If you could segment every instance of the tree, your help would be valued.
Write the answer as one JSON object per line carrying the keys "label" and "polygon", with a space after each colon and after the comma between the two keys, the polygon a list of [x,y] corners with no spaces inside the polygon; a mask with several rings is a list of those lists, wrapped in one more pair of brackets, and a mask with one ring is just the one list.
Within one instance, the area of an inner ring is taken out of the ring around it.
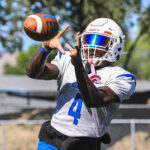
{"label": "tree", "polygon": [[142,34],[139,39],[139,41],[136,45],[134,49],[132,54],[134,56],[130,57],[133,59],[131,59],[129,64],[128,65],[128,70],[135,74],[137,79],[139,79],[150,80],[150,71],[149,67],[150,61],[150,56],[149,39],[149,35],[147,34]]}
{"label": "tree", "polygon": [[[21,50],[22,49],[23,39],[23,22],[27,16],[31,14],[44,12],[49,13],[49,12],[54,15],[60,15],[63,22],[68,22],[71,24],[73,36],[75,32],[80,31],[82,32],[90,21],[96,18],[101,17],[109,17],[117,21],[126,30],[125,28],[124,19],[126,17],[126,13],[127,13],[133,9],[135,4],[134,1],[122,0],[118,0],[117,2],[114,0],[109,1],[103,0],[69,0],[53,0],[49,1],[43,0],[23,0],[25,1],[19,0],[1,0],[0,11],[1,16],[0,23],[1,24],[2,24],[1,28],[1,32],[2,34],[0,36],[2,45],[6,50],[13,51],[17,49]],[[141,0],[136,0],[137,3]]]}
{"label": "tree", "polygon": [[[128,53],[126,59],[124,63],[124,68],[127,69],[133,53],[137,47],[138,44],[141,38],[146,34],[148,36],[146,36],[148,40],[150,38],[150,21],[149,23],[150,17],[150,7],[147,7],[147,8],[143,10],[143,7],[139,6],[139,9],[137,11],[139,15],[140,15],[138,20],[139,26],[139,32],[135,40],[131,46],[130,47],[128,51]],[[146,41],[149,42],[147,40],[145,41],[143,41],[144,42],[140,44],[142,44],[146,43]]]}
{"label": "tree", "polygon": [[[26,70],[27,66],[29,63],[33,55],[39,50],[40,46],[41,45],[34,45],[30,47],[28,51],[25,52],[23,51],[20,52],[17,58],[17,62],[16,66],[12,66],[12,65],[7,63],[6,65],[5,63],[4,69],[4,73],[7,74],[13,74],[26,75]],[[49,56],[47,61],[50,62],[55,56],[57,52],[56,49],[54,52],[53,50]]]}
{"label": "tree", "polygon": [[[126,36],[126,42],[125,49],[128,49],[128,53],[123,61],[121,61],[123,67],[127,69],[130,66],[131,58],[134,58],[134,52],[142,36],[145,34],[149,35],[150,29],[150,5],[143,9],[142,0],[108,0],[110,1],[102,0],[52,0],[48,1],[44,0],[1,0],[0,13],[1,15],[0,24],[2,24],[1,29],[2,34],[0,35],[1,43],[6,50],[13,51],[17,49],[21,50],[23,42],[23,22],[25,18],[31,14],[44,12],[61,17],[60,28],[62,24],[67,23],[71,24],[71,34],[65,34],[64,39],[67,41],[74,41],[75,33],[78,31],[82,32],[88,24],[92,20],[99,17],[106,17],[111,18],[115,20],[120,24],[123,29]],[[132,34],[132,31],[128,29],[138,25],[139,29],[139,33],[134,41],[132,41],[129,35]],[[137,23],[135,23],[133,17],[135,14],[138,15]]]}

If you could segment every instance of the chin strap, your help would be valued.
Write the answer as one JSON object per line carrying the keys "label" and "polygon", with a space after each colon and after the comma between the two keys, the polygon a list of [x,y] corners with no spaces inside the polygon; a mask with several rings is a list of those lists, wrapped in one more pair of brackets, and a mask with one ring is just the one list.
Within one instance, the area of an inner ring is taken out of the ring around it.
{"label": "chin strap", "polygon": [[93,82],[91,83],[97,82],[95,83],[100,83],[101,78],[99,78],[101,77],[97,75],[95,69],[93,62],[92,58],[91,60],[90,58],[90,64],[92,77],[91,75],[90,80]]}

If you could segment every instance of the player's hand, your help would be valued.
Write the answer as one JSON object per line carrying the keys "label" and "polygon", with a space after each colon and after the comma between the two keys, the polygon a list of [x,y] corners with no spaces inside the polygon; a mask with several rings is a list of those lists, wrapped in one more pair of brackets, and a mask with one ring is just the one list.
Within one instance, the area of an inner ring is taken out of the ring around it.
{"label": "player's hand", "polygon": [[66,48],[71,52],[70,56],[72,57],[71,61],[74,66],[76,67],[80,66],[82,62],[80,52],[81,47],[80,38],[80,34],[78,31],[77,36],[77,41],[75,45],[75,48],[73,48],[68,44],[66,44]]}
{"label": "player's hand", "polygon": [[[52,49],[57,49],[63,54],[65,54],[65,51],[62,46],[60,42],[60,38],[64,33],[65,32],[67,31],[70,26],[68,25],[64,27],[56,36],[51,39],[47,41],[44,41],[44,45],[47,46]],[[60,20],[60,19],[59,17],[57,20],[58,24]]]}
{"label": "player's hand", "polygon": [[75,45],[75,49],[73,48],[68,44],[65,45],[67,49],[71,52],[71,56],[78,56],[76,55],[80,54],[80,49],[81,45],[80,40],[80,34],[78,31],[77,36],[77,41]]}

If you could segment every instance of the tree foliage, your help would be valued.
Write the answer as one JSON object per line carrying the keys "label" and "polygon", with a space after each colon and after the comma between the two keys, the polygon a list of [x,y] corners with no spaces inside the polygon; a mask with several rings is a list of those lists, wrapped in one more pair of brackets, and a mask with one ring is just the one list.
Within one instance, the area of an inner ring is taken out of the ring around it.
{"label": "tree foliage", "polygon": [[[135,2],[134,1],[124,0],[118,0],[117,2],[114,0],[109,1],[103,0],[52,0],[48,1],[44,0],[23,0],[25,1],[19,0],[1,0],[1,7],[0,11],[1,17],[0,21],[1,27],[1,32],[2,34],[0,36],[2,45],[6,50],[13,51],[17,49],[21,50],[22,49],[23,39],[23,23],[26,17],[30,15],[31,14],[44,12],[46,13],[50,13],[54,15],[58,14],[61,18],[62,22],[68,22],[71,24],[72,32],[74,33],[78,31],[83,31],[89,22],[96,18],[103,17],[107,17],[111,18],[115,20],[126,30],[124,20],[128,12],[134,9]],[[140,0],[135,0],[139,3]]]}
{"label": "tree foliage", "polygon": [[[6,65],[5,63],[4,69],[4,73],[7,74],[15,74],[24,75],[26,74],[26,70],[27,66],[29,63],[31,59],[39,49],[40,47],[40,45],[34,45],[30,47],[28,51],[24,52],[25,51],[21,51],[17,57],[17,62],[16,66],[12,66],[12,65],[7,63]],[[49,62],[54,58],[57,52],[55,49],[49,56],[47,60]]]}
{"label": "tree foliage", "polygon": [[33,45],[35,46],[31,46],[27,52],[21,51],[17,57],[17,62],[16,66],[12,66],[12,65],[7,63],[6,65],[5,63],[4,69],[4,73],[7,74],[18,74],[22,75],[26,74],[26,69],[29,62],[34,54],[38,51],[39,47],[39,45]]}
{"label": "tree foliage", "polygon": [[[60,29],[64,23],[69,23],[71,27],[71,35],[65,34],[64,38],[68,41],[73,41],[75,38],[75,33],[78,31],[82,32],[88,24],[91,21],[96,18],[102,17],[106,17],[111,18],[118,22],[121,26],[126,36],[126,43],[125,48],[129,53],[119,62],[123,67],[127,69],[132,70],[137,74],[139,78],[149,79],[147,70],[148,66],[144,60],[148,60],[149,58],[147,54],[142,60],[144,64],[145,68],[143,72],[146,75],[142,78],[137,68],[142,68],[137,62],[140,56],[140,53],[138,56],[134,54],[140,49],[138,48],[144,49],[139,45],[146,45],[145,42],[147,42],[150,35],[150,6],[143,7],[142,0],[107,0],[109,1],[103,0],[48,0],[50,1],[44,0],[1,0],[0,11],[0,25],[1,23],[0,29],[1,35],[0,33],[1,44],[6,50],[13,51],[17,49],[22,50],[24,32],[23,31],[23,23],[26,17],[32,14],[37,13],[41,13],[43,12],[58,16],[61,18]],[[132,33],[131,28],[138,25],[139,30],[134,40],[133,41],[129,36],[136,33]],[[143,50],[149,52],[149,47]],[[138,16],[135,22],[134,15]],[[143,44],[141,39],[145,39]],[[138,64],[134,65],[133,66],[133,62]]]}
{"label": "tree foliage", "polygon": [[[136,50],[137,46],[138,44],[139,46],[139,43],[143,45],[144,45],[148,42],[147,39],[149,39],[150,37],[150,20],[149,22],[150,18],[150,6],[144,9],[142,6],[143,5],[140,5],[137,10],[136,12],[139,14],[138,22],[139,26],[139,29],[138,34],[135,40],[131,46],[128,50],[128,54],[124,63],[124,68],[127,69],[134,51]],[[142,36],[145,36],[146,34],[146,40],[144,41],[141,43],[140,39],[144,37]],[[148,47],[147,50],[149,49]]]}
{"label": "tree foliage", "polygon": [[135,47],[135,48],[132,55],[134,55],[130,58],[132,58],[130,61],[130,62],[128,66],[128,70],[133,72],[136,76],[138,80],[139,79],[150,80],[150,68],[149,66],[150,62],[150,58],[149,41],[149,35],[147,34],[142,34],[140,37],[139,41]]}

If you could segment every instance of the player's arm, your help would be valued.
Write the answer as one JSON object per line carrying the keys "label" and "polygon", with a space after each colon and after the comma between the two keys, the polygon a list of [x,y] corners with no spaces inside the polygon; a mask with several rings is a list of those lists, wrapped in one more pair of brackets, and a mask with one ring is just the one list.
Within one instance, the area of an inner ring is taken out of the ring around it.
{"label": "player's arm", "polygon": [[118,97],[113,90],[111,90],[108,86],[104,86],[99,88],[95,87],[95,86],[91,81],[88,76],[84,68],[82,63],[81,62],[81,58],[79,57],[72,57],[72,62],[76,62],[78,63],[74,63],[75,70],[78,86],[84,100],[85,104],[89,107],[101,107],[109,105],[110,103],[119,102],[119,98]]}
{"label": "player's arm", "polygon": [[28,63],[27,71],[27,75],[32,78],[37,79],[46,79],[44,80],[52,79],[56,79],[59,73],[59,71],[57,67],[58,66],[54,66],[56,65],[46,63],[46,62],[48,55],[43,53],[40,51],[38,51],[33,57],[29,64]]}
{"label": "player's arm", "polygon": [[[33,57],[29,64],[27,68],[27,75],[32,78],[39,79],[43,79],[47,80],[52,79],[56,79],[59,73],[59,70],[56,65],[51,64],[47,63],[46,62],[48,55],[47,53],[43,53],[42,51],[38,51]],[[63,29],[53,38],[48,41],[45,41],[44,44],[47,48],[48,47],[49,52],[53,50],[53,49],[57,49],[63,54],[65,54],[65,50],[62,47],[60,43],[60,38],[63,34],[69,27],[69,25],[68,25]]]}
{"label": "player's arm", "polygon": [[[76,76],[79,89],[82,95],[83,99],[85,103],[88,107],[101,107],[109,105],[111,103],[118,102],[119,100],[118,96],[116,95],[114,91],[112,91],[109,87],[105,86],[104,86],[100,88],[95,87],[94,85],[89,78],[83,66],[83,65],[79,51],[80,51],[79,47],[77,46],[79,45],[78,43],[79,39],[78,38],[77,41],[76,49],[73,49],[70,45],[66,44],[66,46],[71,52],[72,59],[71,57],[72,62],[73,66],[74,64]],[[79,32],[77,36],[79,38]]]}
{"label": "player's arm", "polygon": [[104,86],[100,88],[95,87],[94,85],[89,78],[83,66],[82,61],[80,56],[72,56],[72,61],[75,68],[75,70],[78,86],[84,100],[85,104],[89,107],[101,107],[109,105],[111,103],[118,102],[119,100],[118,96],[115,93],[115,92],[108,87],[106,86]]}

